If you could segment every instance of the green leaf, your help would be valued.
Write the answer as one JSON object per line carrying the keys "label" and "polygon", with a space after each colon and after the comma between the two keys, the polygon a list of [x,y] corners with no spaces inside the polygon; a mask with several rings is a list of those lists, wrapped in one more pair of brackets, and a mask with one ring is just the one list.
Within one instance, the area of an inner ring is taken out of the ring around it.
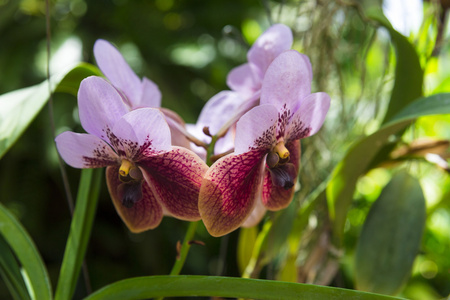
{"label": "green leaf", "polygon": [[84,169],[82,171],[78,193],[75,208],[65,252],[56,291],[55,299],[59,300],[66,299],[71,299],[73,295],[79,275],[89,239],[96,210],[100,188],[103,169]]}
{"label": "green leaf", "polygon": [[82,80],[90,76],[94,75],[98,76],[102,76],[101,72],[96,66],[86,63],[81,63],[66,74],[56,88],[55,92],[60,92],[72,94],[76,96],[78,92],[79,86]]}
{"label": "green leaf", "polygon": [[423,79],[424,73],[421,67],[418,55],[414,47],[405,36],[397,32],[392,26],[380,9],[367,10],[367,17],[378,22],[385,28],[388,30],[395,50],[396,56],[395,81],[388,107],[383,123],[384,124],[387,122],[407,105],[423,95]]}
{"label": "green leaf", "polygon": [[[22,134],[46,103],[49,98],[49,88],[48,81],[45,81],[40,84],[4,94],[0,96],[0,158],[6,153]],[[72,93],[78,89],[80,81],[88,75],[97,75],[101,73],[96,68],[88,64],[82,64],[65,74],[55,76],[51,78],[51,90],[65,91]]]}
{"label": "green leaf", "polygon": [[355,282],[358,289],[366,291],[393,295],[399,292],[408,279],[416,256],[418,254],[422,235],[425,226],[426,212],[425,200],[419,181],[405,172],[401,172],[395,175],[391,181],[383,190],[379,197],[372,206],[365,221],[356,249],[355,266]]}
{"label": "green leaf", "polygon": [[268,280],[250,279],[212,276],[157,276],[133,278],[120,281],[107,286],[89,296],[84,300],[100,300],[98,299],[119,300],[144,299],[156,297],[173,297],[206,296],[261,299],[282,299],[286,300],[295,299],[325,299],[330,300],[339,299],[354,300],[402,299],[394,297],[363,292],[359,291],[323,286],[276,281]]}
{"label": "green leaf", "polygon": [[368,168],[374,165],[373,160],[386,143],[389,137],[407,127],[412,121],[418,117],[440,114],[450,114],[450,94],[440,94],[418,99],[410,104],[401,111],[386,124],[376,132],[360,140],[350,148],[342,161],[337,165],[332,174],[332,177],[327,188],[327,199],[329,203],[330,216],[334,223],[333,229],[338,245],[342,238],[343,230],[348,209],[352,201],[356,183],[359,177],[370,169]]}
{"label": "green leaf", "polygon": [[237,261],[239,269],[241,274],[244,272],[246,267],[250,261],[252,256],[253,250],[258,234],[258,230],[256,226],[248,228],[241,228],[239,234],[237,250]]}
{"label": "green leaf", "polygon": [[28,292],[32,299],[46,300],[52,298],[52,294],[48,274],[44,264],[32,240],[26,231],[17,219],[0,203],[0,233],[10,246],[13,252],[22,266],[24,275],[26,277],[27,281]]}
{"label": "green leaf", "polygon": [[11,294],[13,298],[19,300],[26,299],[30,299],[27,288],[20,271],[20,267],[17,261],[8,244],[0,234],[0,273]]}

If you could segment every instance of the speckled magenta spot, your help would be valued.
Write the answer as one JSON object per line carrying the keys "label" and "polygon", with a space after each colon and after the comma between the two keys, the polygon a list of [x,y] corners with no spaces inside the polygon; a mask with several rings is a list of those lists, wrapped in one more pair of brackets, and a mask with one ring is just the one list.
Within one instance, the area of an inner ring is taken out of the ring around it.
{"label": "speckled magenta spot", "polygon": [[113,165],[118,164],[118,160],[114,160],[112,156],[111,158],[111,153],[108,145],[104,143],[98,143],[97,146],[93,152],[93,153],[92,157],[84,156],[82,156],[83,162],[85,167],[88,168],[94,168],[103,167],[106,165]]}

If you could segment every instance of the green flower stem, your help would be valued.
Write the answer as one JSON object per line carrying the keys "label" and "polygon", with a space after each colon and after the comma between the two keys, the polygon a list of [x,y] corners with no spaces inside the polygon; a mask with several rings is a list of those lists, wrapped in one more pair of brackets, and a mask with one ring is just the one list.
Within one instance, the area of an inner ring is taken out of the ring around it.
{"label": "green flower stem", "polygon": [[[184,264],[190,248],[191,246],[190,242],[193,238],[198,224],[201,221],[197,221],[195,222],[190,222],[190,223],[183,241],[180,252],[178,254],[174,265],[171,270],[170,275],[179,275]],[[157,300],[161,300],[165,298],[163,297],[159,297],[161,298],[157,298]]]}
{"label": "green flower stem", "polygon": [[179,275],[184,264],[190,248],[191,246],[190,242],[193,238],[199,221],[195,221],[197,222],[192,222],[190,223],[183,242],[182,246],[175,263],[170,273],[170,275]]}

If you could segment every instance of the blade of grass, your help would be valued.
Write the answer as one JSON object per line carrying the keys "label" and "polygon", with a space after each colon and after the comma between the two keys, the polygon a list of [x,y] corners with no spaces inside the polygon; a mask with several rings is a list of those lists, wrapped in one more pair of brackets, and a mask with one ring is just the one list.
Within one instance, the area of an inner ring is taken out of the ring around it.
{"label": "blade of grass", "polygon": [[20,267],[17,261],[8,244],[1,235],[0,238],[0,274],[9,290],[13,298],[19,300],[26,299],[30,299],[25,283],[21,274]]}
{"label": "blade of grass", "polygon": [[36,299],[43,300],[52,299],[52,295],[50,282],[47,270],[37,249],[33,241],[25,229],[12,213],[10,213],[6,207],[0,204],[0,233],[10,246],[13,252],[22,266],[22,268],[29,280],[28,288],[28,292],[32,299]]}
{"label": "blade of grass", "polygon": [[103,169],[86,169],[82,171],[75,209],[71,225],[70,233],[67,242],[56,291],[55,300],[71,299],[74,292],[89,239],[96,210],[103,171]]}

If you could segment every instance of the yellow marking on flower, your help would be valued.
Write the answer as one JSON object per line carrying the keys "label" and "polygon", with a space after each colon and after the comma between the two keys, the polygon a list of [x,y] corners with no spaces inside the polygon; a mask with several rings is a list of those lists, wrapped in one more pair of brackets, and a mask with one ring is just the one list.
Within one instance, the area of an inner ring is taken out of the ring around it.
{"label": "yellow marking on flower", "polygon": [[122,160],[122,162],[119,170],[119,174],[120,176],[127,177],[130,171],[130,169],[134,167],[134,166],[130,161],[126,160]]}
{"label": "yellow marking on flower", "polygon": [[277,143],[277,144],[274,148],[274,152],[278,154],[281,160],[289,158],[290,154],[288,149],[285,146],[284,141],[281,141]]}

